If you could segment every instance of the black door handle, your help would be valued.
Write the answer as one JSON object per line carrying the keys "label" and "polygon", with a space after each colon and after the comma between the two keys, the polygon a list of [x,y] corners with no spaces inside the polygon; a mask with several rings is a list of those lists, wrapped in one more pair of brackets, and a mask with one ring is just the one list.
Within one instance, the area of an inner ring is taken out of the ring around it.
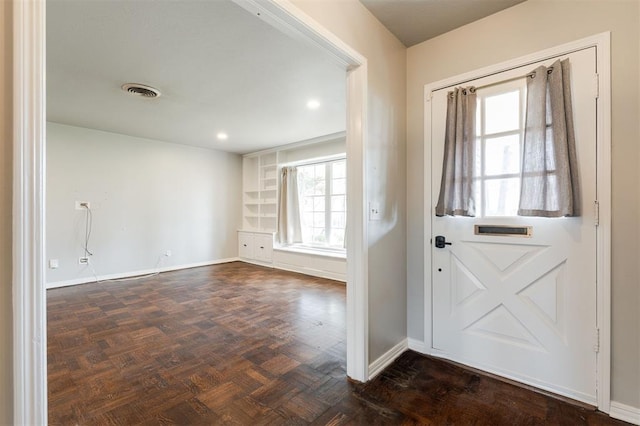
{"label": "black door handle", "polygon": [[435,239],[435,247],[438,248],[444,248],[446,244],[447,245],[451,245],[453,243],[449,242],[446,242],[446,238],[443,236],[436,236]]}

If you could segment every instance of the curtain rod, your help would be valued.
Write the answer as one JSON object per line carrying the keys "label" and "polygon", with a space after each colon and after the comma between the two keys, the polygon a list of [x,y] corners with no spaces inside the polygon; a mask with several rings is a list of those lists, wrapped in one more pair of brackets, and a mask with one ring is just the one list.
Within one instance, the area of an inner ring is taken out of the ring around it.
{"label": "curtain rod", "polygon": [[[471,86],[468,88],[472,93],[478,90],[499,85],[504,84],[526,78],[534,78],[537,72],[533,71],[523,75],[519,76],[508,79],[495,82],[480,86]],[[549,67],[547,70],[547,74],[549,74],[553,71],[553,67]],[[448,96],[453,96],[453,92],[448,92]]]}
{"label": "curtain rod", "polygon": [[[473,77],[469,77],[465,80],[460,81],[440,86],[431,90],[431,94],[443,90],[451,88],[473,81],[483,78],[498,75],[505,72],[531,65],[536,65],[551,59],[560,59],[574,53],[590,49],[594,47],[594,45],[588,45],[590,46],[572,49],[560,54],[552,54],[552,55],[532,60],[502,69],[498,69],[483,75],[477,75]],[[450,79],[446,79],[446,81],[450,81]],[[519,78],[527,77],[525,76]]]}

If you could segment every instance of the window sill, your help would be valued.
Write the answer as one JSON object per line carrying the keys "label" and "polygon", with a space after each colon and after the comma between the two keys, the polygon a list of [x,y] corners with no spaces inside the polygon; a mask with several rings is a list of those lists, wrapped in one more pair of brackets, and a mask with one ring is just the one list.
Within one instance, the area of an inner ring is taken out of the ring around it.
{"label": "window sill", "polygon": [[346,259],[346,251],[333,250],[329,249],[315,248],[303,246],[278,246],[273,248],[276,251],[291,252],[296,253],[307,254],[317,256],[328,257],[342,259]]}

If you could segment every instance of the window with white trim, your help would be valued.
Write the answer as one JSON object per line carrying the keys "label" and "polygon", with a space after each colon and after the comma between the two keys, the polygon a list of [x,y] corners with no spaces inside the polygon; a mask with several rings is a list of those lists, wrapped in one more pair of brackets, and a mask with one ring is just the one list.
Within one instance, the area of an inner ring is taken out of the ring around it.
{"label": "window with white trim", "polygon": [[298,184],[300,196],[300,206],[303,244],[312,247],[338,249],[344,249],[345,245],[346,211],[346,158],[324,162],[298,166]]}
{"label": "window with white trim", "polygon": [[495,216],[516,216],[520,195],[521,156],[524,134],[524,122],[526,102],[526,81],[522,80],[477,89],[476,142],[475,166],[476,171],[475,186],[474,190],[477,209],[476,216],[480,217]]}

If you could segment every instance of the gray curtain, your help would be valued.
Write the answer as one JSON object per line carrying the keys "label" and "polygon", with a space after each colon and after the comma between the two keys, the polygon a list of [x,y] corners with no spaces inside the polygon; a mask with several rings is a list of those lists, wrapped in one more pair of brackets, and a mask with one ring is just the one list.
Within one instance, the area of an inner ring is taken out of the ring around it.
{"label": "gray curtain", "polygon": [[476,97],[475,88],[469,87],[467,88],[457,88],[453,91],[448,93],[447,100],[447,110],[442,178],[438,202],[436,208],[436,216],[475,216],[475,204],[473,188],[475,172],[476,116]]}
{"label": "gray curtain", "polygon": [[558,60],[549,68],[542,66],[537,68],[527,78],[527,103],[522,165],[521,188],[518,215],[547,217],[580,216],[579,184],[570,89],[570,72],[568,59],[562,61]]}
{"label": "gray curtain", "polygon": [[280,244],[292,244],[302,242],[300,213],[300,209],[298,189],[298,172],[296,167],[283,167],[281,170],[281,175],[279,199],[278,224],[277,229],[277,239]]}

